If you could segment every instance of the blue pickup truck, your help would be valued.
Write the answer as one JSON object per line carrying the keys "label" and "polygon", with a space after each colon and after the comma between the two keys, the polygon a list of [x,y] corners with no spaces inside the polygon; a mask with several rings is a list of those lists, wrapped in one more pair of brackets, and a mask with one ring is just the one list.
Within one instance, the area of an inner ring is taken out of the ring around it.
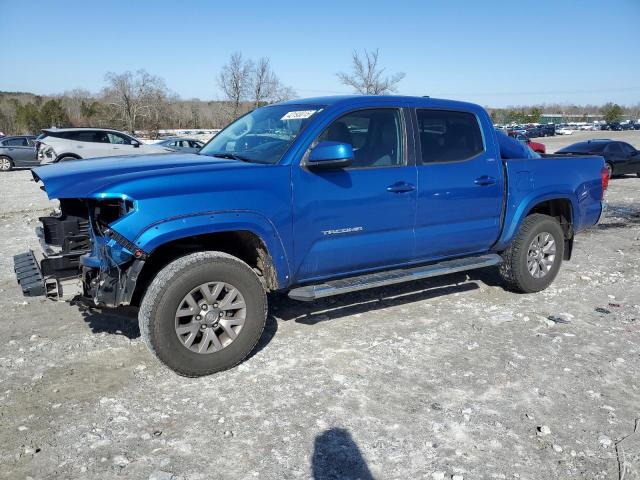
{"label": "blue pickup truck", "polygon": [[206,144],[198,154],[168,154],[68,162],[34,169],[33,175],[51,199],[60,199],[60,212],[41,218],[42,226],[37,229],[44,252],[30,252],[14,257],[17,276],[24,293],[63,299],[79,295],[99,307],[138,305],[140,330],[145,342],[163,363],[183,376],[199,376],[230,368],[246,358],[262,334],[267,312],[267,292],[284,291],[293,299],[307,301],[348,292],[483,267],[497,267],[507,288],[516,292],[532,293],[546,288],[556,276],[562,260],[570,260],[575,234],[599,221],[607,178],[601,156],[540,156],[495,131],[485,109],[473,104],[437,99],[394,96],[347,96],[296,100],[259,108],[236,120]]}

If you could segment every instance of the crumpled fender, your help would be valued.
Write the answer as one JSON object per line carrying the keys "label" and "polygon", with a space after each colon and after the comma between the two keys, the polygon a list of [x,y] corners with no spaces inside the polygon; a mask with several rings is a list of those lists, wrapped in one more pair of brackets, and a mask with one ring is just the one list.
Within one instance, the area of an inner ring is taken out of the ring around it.
{"label": "crumpled fender", "polygon": [[[150,254],[160,246],[169,242],[196,235],[227,232],[232,231],[250,231],[259,237],[265,245],[275,268],[279,287],[283,287],[289,284],[290,278],[290,272],[289,261],[280,236],[276,228],[269,219],[255,212],[249,211],[210,211],[170,218],[146,226],[132,242],[146,253]],[[112,224],[113,229],[117,230],[117,224]]]}

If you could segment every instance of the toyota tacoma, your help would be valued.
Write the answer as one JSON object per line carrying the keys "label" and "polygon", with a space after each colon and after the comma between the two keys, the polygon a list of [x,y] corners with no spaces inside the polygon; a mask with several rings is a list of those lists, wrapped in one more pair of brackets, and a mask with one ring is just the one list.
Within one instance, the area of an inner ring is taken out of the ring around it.
{"label": "toyota tacoma", "polygon": [[195,154],[169,154],[73,161],[34,169],[33,177],[60,207],[53,215],[42,218],[37,233],[44,249],[15,256],[15,270],[24,294],[66,299],[79,297],[98,307],[138,306],[141,336],[160,361],[183,376],[202,376],[235,366],[251,352],[262,334],[267,314],[267,292],[284,291],[294,300],[305,301],[375,287],[483,267],[496,267],[509,291],[528,293],[541,291],[555,279],[562,261],[571,259],[575,234],[599,222],[608,178],[602,156],[540,156],[495,130],[485,109],[474,104],[437,99],[394,96],[347,96],[296,100],[258,108],[230,124]]}

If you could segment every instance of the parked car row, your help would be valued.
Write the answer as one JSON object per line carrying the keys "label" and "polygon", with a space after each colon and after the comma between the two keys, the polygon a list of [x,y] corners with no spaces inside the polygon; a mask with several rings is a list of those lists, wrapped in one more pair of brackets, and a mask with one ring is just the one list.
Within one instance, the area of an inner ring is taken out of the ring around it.
{"label": "parked car row", "polygon": [[640,130],[640,121],[627,121],[625,122],[615,122],[611,123],[601,122],[595,122],[591,123],[583,122],[574,123],[544,124],[512,125],[495,125],[508,133],[515,132],[525,135],[530,138],[543,137],[558,135],[571,135],[575,131],[613,131]]}
{"label": "parked car row", "polygon": [[42,130],[42,134],[37,137],[28,135],[4,137],[0,138],[0,171],[8,171],[14,168],[30,167],[73,160],[98,157],[153,154],[174,152],[195,153],[204,146],[204,142],[192,138],[174,137],[166,138],[156,144],[147,144],[128,134],[116,130],[93,128],[52,128]]}
{"label": "parked car row", "polygon": [[640,130],[640,122],[621,122],[623,123],[616,122],[611,123],[605,123],[599,125],[599,130],[608,131],[621,131],[636,130]]}
{"label": "parked car row", "polygon": [[557,134],[556,130],[556,126],[554,124],[540,125],[535,125],[532,124],[528,125],[514,125],[499,127],[501,126],[496,127],[505,131],[509,135],[516,133],[520,134],[525,135],[529,138],[545,137],[549,136],[553,136]]}

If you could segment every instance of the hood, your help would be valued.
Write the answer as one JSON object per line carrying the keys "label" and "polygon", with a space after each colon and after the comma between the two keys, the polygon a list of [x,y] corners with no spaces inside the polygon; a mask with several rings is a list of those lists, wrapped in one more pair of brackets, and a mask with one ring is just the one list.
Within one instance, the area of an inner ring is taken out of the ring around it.
{"label": "hood", "polygon": [[[139,185],[152,184],[170,184],[179,177],[186,176],[203,179],[202,175],[220,171],[241,169],[264,168],[265,165],[252,164],[239,161],[194,154],[177,153],[173,154],[144,155],[98,158],[65,162],[34,168],[32,173],[35,180],[43,182],[47,194],[50,199],[73,198],[92,198],[105,196],[105,194],[122,194],[136,198],[137,194],[144,194],[144,189]],[[141,191],[128,191],[127,186]]]}

